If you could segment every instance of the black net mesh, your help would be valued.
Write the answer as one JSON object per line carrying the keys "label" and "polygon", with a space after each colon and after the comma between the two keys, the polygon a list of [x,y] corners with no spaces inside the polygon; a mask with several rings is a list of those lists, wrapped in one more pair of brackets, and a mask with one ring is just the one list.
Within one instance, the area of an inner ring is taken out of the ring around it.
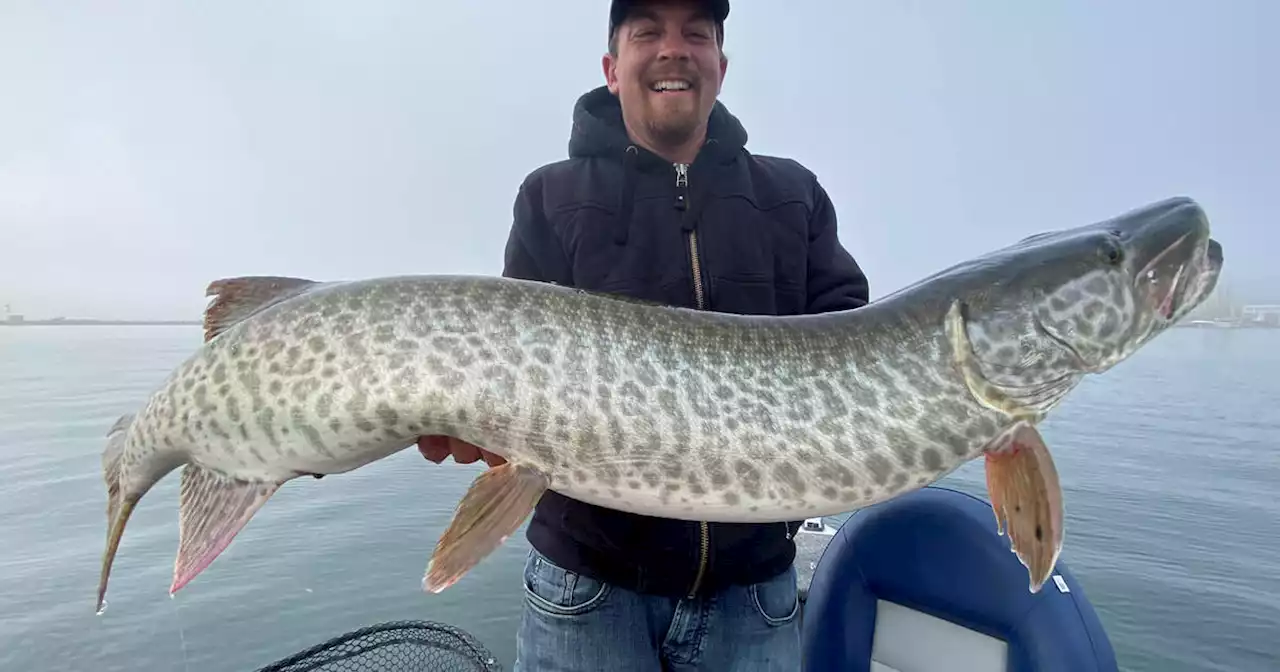
{"label": "black net mesh", "polygon": [[492,654],[471,635],[457,628],[439,623],[420,621],[396,621],[371,626],[350,632],[261,668],[258,672],[372,672],[376,671],[401,672],[490,672],[502,669]]}

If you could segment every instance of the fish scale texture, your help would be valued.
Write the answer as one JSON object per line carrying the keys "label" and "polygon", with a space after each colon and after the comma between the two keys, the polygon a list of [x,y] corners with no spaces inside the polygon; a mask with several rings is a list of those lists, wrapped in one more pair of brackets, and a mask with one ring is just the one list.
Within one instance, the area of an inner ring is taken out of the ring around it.
{"label": "fish scale texture", "polygon": [[[655,305],[543,283],[474,276],[413,276],[330,283],[284,278],[236,278],[215,282],[206,325],[210,340],[174,372],[137,415],[120,418],[101,457],[112,519],[99,593],[101,598],[124,523],[140,497],[169,472],[184,464],[184,492],[179,557],[175,588],[210,561],[274,488],[297,477],[346,473],[404,449],[423,436],[449,435],[488,449],[560,495],[621,511],[686,520],[779,523],[858,509],[928,484],[984,452],[999,453],[1013,431],[1027,434],[1088,374],[1102,373],[1127,358],[1206,299],[1222,271],[1222,248],[1210,238],[1204,213],[1189,199],[1171,199],[1104,222],[1036,237],[951,268],[857,310],[787,317],[726,314]],[[219,476],[217,497],[207,496],[211,474]],[[225,521],[217,529],[199,523],[209,517]]]}
{"label": "fish scale texture", "polygon": [[[906,315],[871,307],[856,314],[783,320],[679,310],[540,284],[481,278],[438,277],[382,279],[322,286],[231,327],[181,367],[142,417],[132,440],[154,449],[178,446],[204,466],[250,480],[279,482],[300,473],[336,473],[400,450],[424,434],[454,435],[544,473],[552,489],[585,501],[646,514],[690,519],[777,522],[857,508],[935,479],[974,455],[999,431],[999,415],[977,405],[952,370],[942,330],[944,303],[931,304]],[[883,359],[870,354],[895,348],[899,355]]]}
{"label": "fish scale texture", "polygon": [[503,669],[492,654],[472,635],[456,627],[428,621],[395,621],[362,628],[349,632],[261,668],[257,672],[491,672]]}

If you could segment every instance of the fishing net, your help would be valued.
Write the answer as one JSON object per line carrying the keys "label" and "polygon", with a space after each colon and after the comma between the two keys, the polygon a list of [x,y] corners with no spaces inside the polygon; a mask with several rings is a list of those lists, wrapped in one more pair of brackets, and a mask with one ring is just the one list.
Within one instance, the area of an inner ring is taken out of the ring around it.
{"label": "fishing net", "polygon": [[395,621],[366,627],[342,635],[261,668],[258,672],[492,672],[502,669],[492,654],[473,636],[457,628],[439,623],[420,621]]}

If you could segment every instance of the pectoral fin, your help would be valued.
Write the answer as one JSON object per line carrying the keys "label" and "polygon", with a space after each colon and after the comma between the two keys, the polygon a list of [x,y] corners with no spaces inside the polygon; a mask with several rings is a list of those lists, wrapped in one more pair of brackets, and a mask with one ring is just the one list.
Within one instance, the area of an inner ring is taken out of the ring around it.
{"label": "pectoral fin", "polygon": [[458,505],[451,523],[439,540],[429,563],[423,582],[424,589],[437,594],[450,586],[506,540],[529,515],[547,488],[548,482],[544,475],[529,467],[509,462],[489,469],[477,477]]}
{"label": "pectoral fin", "polygon": [[1038,430],[1031,423],[1019,422],[993,442],[986,454],[986,472],[988,492],[1000,534],[1008,531],[1012,550],[1030,573],[1030,592],[1038,592],[1053,570],[1061,550],[1064,535],[1062,495],[1055,466]]}
{"label": "pectoral fin", "polygon": [[188,463],[181,474],[180,501],[180,537],[170,594],[176,593],[202,571],[227,547],[238,533],[280,486],[280,482],[247,481],[230,478],[216,472]]}

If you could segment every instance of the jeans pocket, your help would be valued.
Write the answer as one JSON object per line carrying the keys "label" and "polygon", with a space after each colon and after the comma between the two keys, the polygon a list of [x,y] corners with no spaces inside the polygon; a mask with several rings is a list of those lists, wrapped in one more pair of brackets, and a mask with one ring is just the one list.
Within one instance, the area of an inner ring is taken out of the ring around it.
{"label": "jeans pocket", "polygon": [[586,614],[602,605],[609,592],[609,584],[560,567],[535,550],[530,551],[523,574],[525,596],[531,607],[545,614],[553,616],[576,616]]}
{"label": "jeans pocket", "polygon": [[799,607],[795,568],[793,564],[787,570],[768,580],[751,585],[748,590],[752,604],[764,620],[771,626],[781,626],[790,622],[798,615]]}

